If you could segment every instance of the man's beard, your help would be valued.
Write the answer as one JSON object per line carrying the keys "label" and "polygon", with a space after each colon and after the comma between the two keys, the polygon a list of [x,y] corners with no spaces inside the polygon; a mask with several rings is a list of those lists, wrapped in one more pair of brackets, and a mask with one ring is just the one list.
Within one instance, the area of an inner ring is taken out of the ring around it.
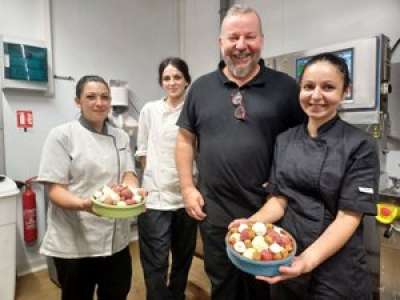
{"label": "man's beard", "polygon": [[239,78],[244,78],[248,76],[254,70],[258,63],[259,59],[259,55],[255,54],[253,54],[254,56],[252,60],[250,61],[248,65],[241,67],[236,66],[230,56],[225,56],[223,57],[226,65],[229,71],[234,77]]}

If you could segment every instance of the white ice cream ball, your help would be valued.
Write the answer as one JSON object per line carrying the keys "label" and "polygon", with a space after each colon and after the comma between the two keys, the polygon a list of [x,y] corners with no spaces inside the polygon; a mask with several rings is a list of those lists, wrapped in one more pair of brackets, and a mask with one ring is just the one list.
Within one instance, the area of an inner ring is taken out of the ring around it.
{"label": "white ice cream ball", "polygon": [[243,256],[248,258],[250,259],[253,259],[255,251],[257,250],[253,248],[248,248],[244,251]]}
{"label": "white ice cream ball", "polygon": [[237,241],[233,246],[234,250],[238,252],[238,253],[242,253],[246,251],[246,247],[243,241]]}
{"label": "white ice cream ball", "polygon": [[283,233],[283,229],[282,229],[278,227],[274,226],[273,230],[278,233],[281,234]]}
{"label": "white ice cream ball", "polygon": [[230,237],[230,240],[236,242],[240,241],[240,233],[236,232],[237,233],[233,233]]}
{"label": "white ice cream ball", "polygon": [[249,228],[249,226],[245,223],[243,223],[239,225],[238,230],[239,232],[243,232],[242,231]]}
{"label": "white ice cream ball", "polygon": [[129,188],[133,195],[132,197],[136,203],[139,203],[143,201],[143,197],[139,191],[139,189],[138,188],[130,187],[129,185],[128,189]]}
{"label": "white ice cream ball", "polygon": [[102,191],[96,191],[95,193],[94,191],[93,197],[94,199],[102,202],[104,201],[103,195]]}
{"label": "white ice cream ball", "polygon": [[134,194],[133,198],[137,204],[138,203],[141,202],[143,199],[141,195],[139,194]]}
{"label": "white ice cream ball", "polygon": [[274,243],[269,246],[269,250],[273,253],[280,253],[284,248],[279,245],[280,244]]}
{"label": "white ice cream ball", "polygon": [[266,234],[267,230],[267,229],[264,223],[258,222],[257,222],[253,224],[252,229],[258,237],[259,236],[264,236]]}
{"label": "white ice cream ball", "polygon": [[263,236],[257,236],[252,240],[252,244],[255,249],[261,252],[262,250],[267,249],[268,249],[268,245],[265,241]]}
{"label": "white ice cream ball", "polygon": [[120,202],[120,196],[109,187],[105,185],[103,188],[103,191],[104,197],[108,197],[109,195],[113,201],[115,205],[119,200]]}

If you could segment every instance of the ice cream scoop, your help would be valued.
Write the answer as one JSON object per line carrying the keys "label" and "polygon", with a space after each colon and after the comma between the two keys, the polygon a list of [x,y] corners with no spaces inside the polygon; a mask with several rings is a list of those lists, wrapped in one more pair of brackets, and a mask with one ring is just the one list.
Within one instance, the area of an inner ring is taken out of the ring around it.
{"label": "ice cream scoop", "polygon": [[261,252],[263,250],[268,249],[268,245],[265,241],[263,236],[256,236],[252,241],[252,246],[257,250]]}
{"label": "ice cream scoop", "polygon": [[240,241],[236,242],[233,246],[234,250],[238,252],[239,253],[244,253],[247,248],[246,247],[243,241]]}
{"label": "ice cream scoop", "polygon": [[253,224],[252,229],[258,237],[259,236],[264,236],[266,234],[267,230],[267,229],[264,223],[258,222],[257,222]]}
{"label": "ice cream scoop", "polygon": [[243,223],[239,225],[238,230],[239,232],[243,232],[242,231],[249,228],[249,226],[245,223]]}

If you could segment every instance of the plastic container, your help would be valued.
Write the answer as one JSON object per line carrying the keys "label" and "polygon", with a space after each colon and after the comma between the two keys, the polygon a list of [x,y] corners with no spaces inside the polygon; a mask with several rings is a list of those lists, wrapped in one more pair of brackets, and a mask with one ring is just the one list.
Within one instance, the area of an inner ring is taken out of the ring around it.
{"label": "plastic container", "polygon": [[134,205],[130,205],[122,207],[121,207],[114,205],[105,204],[96,200],[92,199],[93,205],[93,211],[97,214],[104,217],[113,218],[128,218],[135,217],[139,215],[145,211],[145,207],[144,202]]}
{"label": "plastic container", "polygon": [[273,260],[267,261],[253,260],[243,256],[235,251],[229,243],[228,240],[228,234],[225,239],[226,247],[227,254],[232,263],[238,268],[244,272],[257,276],[275,276],[280,274],[279,267],[285,265],[290,265],[296,252],[297,246],[295,241],[292,237],[293,243],[293,249],[289,256],[284,259],[280,260]]}
{"label": "plastic container", "polygon": [[6,177],[2,176],[0,180],[0,243],[1,247],[0,264],[0,300],[13,300],[15,295],[16,262],[16,197],[19,192],[14,181]]}

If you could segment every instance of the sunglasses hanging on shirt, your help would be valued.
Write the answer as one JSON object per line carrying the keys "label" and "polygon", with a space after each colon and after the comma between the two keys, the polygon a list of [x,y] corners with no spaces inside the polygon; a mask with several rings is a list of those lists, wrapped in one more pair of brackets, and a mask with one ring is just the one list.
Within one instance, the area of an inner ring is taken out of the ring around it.
{"label": "sunglasses hanging on shirt", "polygon": [[247,113],[245,108],[244,105],[244,101],[242,93],[238,90],[231,95],[231,100],[233,105],[235,106],[234,115],[235,118],[242,121],[246,120]]}

